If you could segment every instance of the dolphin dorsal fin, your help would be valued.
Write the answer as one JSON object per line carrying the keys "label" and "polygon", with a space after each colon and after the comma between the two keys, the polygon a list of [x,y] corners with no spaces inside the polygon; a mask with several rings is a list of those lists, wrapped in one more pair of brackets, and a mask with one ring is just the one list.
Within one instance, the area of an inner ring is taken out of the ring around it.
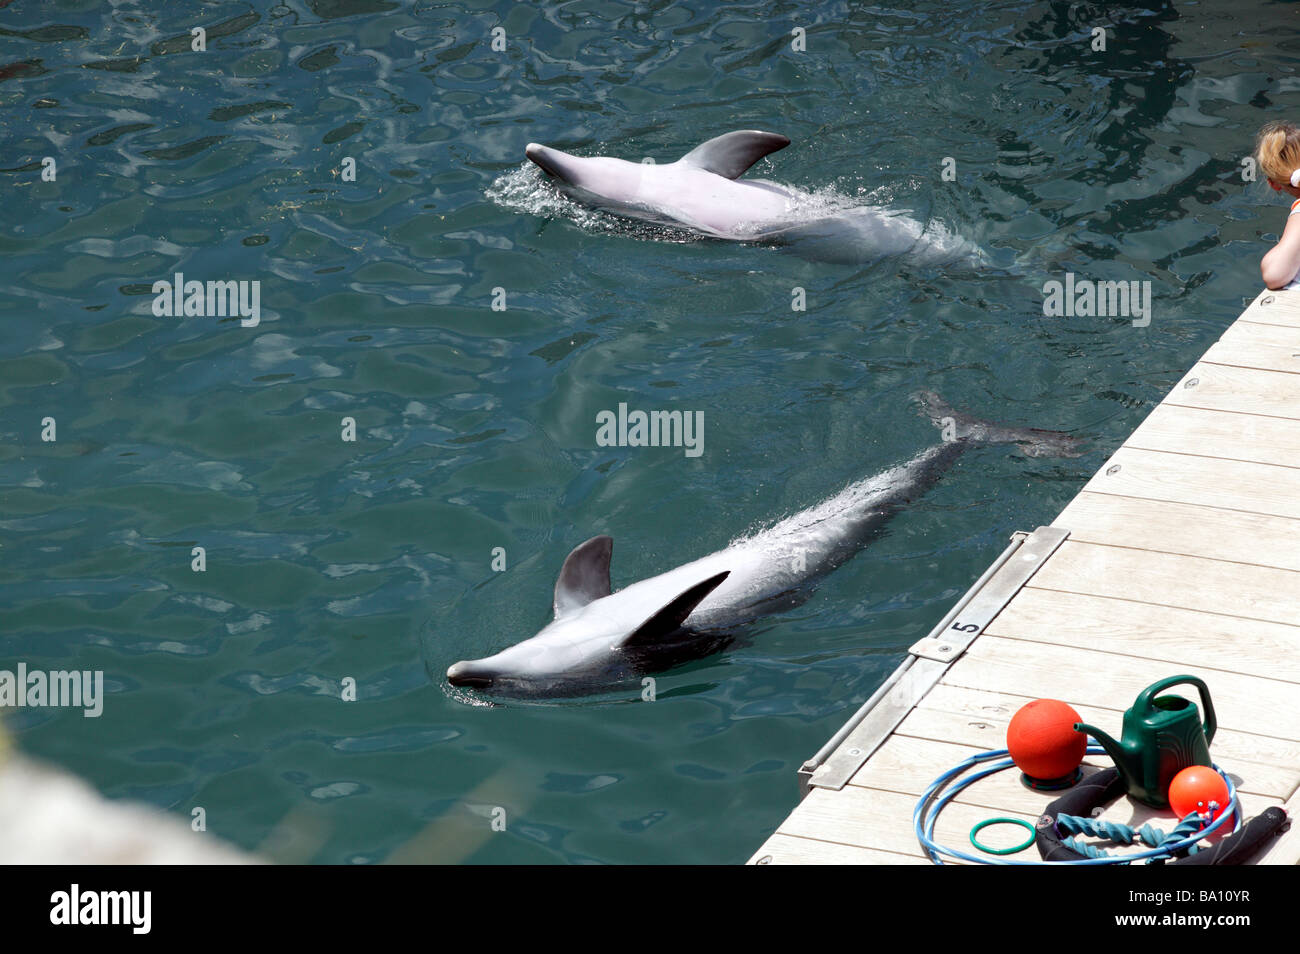
{"label": "dolphin dorsal fin", "polygon": [[680,161],[730,179],[736,179],[761,158],[788,145],[791,141],[786,137],[778,134],[754,130],[743,130],[728,133],[704,142],[682,157]]}
{"label": "dolphin dorsal fin", "polygon": [[626,649],[656,644],[665,636],[679,628],[694,609],[718,586],[729,576],[730,571],[724,571],[691,587],[664,606],[619,643],[619,648]]}
{"label": "dolphin dorsal fin", "polygon": [[554,592],[554,612],[557,619],[586,605],[595,600],[610,595],[610,567],[613,539],[605,534],[591,538],[574,548],[567,557],[557,579]]}

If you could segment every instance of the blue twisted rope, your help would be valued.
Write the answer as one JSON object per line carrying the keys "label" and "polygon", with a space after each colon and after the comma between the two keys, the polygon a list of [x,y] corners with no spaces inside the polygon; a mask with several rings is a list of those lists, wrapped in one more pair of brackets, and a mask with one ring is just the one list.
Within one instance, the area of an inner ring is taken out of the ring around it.
{"label": "blue twisted rope", "polygon": [[[1192,811],[1168,835],[1148,823],[1137,830],[1125,824],[1098,818],[1087,818],[1063,814],[1057,817],[1058,826],[1072,834],[1083,834],[1101,838],[1119,844],[1132,844],[1136,839],[1150,847],[1159,847],[1169,840],[1181,840],[1199,831],[1208,818]],[[1217,803],[1210,803],[1211,814],[1218,809]]]}
{"label": "blue twisted rope", "polygon": [[[1067,815],[1057,815],[1057,824],[1059,828],[1074,835],[1083,834],[1101,838],[1116,844],[1130,845],[1136,840],[1152,848],[1159,848],[1167,842],[1180,842],[1198,833],[1218,808],[1217,802],[1211,802],[1209,815],[1204,816],[1195,812],[1190,813],[1168,834],[1148,823],[1137,830],[1125,824],[1101,819]],[[1091,844],[1072,837],[1063,841],[1064,845],[1090,858],[1108,857],[1109,853]],[[1193,854],[1201,848],[1200,844],[1193,844],[1188,853]]]}

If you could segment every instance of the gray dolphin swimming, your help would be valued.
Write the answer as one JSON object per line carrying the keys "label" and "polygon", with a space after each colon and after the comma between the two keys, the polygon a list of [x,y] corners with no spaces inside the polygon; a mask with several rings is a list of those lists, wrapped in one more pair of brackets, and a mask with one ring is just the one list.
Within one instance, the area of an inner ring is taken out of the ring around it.
{"label": "gray dolphin swimming", "polygon": [[623,217],[665,225],[718,239],[785,245],[809,257],[831,262],[864,263],[895,254],[934,263],[981,257],[975,246],[943,231],[927,233],[924,225],[904,213],[871,206],[840,207],[829,211],[809,195],[771,181],[739,178],[758,160],[791,144],[786,136],[756,130],[740,130],[711,139],[669,164],[638,163],[610,157],[579,157],[534,142],[526,145],[525,156],[555,180],[559,188],[573,199]]}
{"label": "gray dolphin swimming", "polygon": [[612,538],[598,535],[575,548],[565,560],[554,588],[554,619],[536,635],[488,658],[456,662],[446,671],[449,684],[512,697],[565,696],[604,690],[718,651],[732,641],[734,628],[799,603],[809,595],[809,584],[838,567],[860,549],[893,515],[928,491],[968,448],[987,443],[1015,443],[1029,456],[1079,456],[1080,440],[1059,432],[999,426],[956,411],[931,392],[919,394],[923,413],[944,429],[945,441],[923,451],[905,463],[851,485],[833,497],[708,556],[612,593],[610,578]]}

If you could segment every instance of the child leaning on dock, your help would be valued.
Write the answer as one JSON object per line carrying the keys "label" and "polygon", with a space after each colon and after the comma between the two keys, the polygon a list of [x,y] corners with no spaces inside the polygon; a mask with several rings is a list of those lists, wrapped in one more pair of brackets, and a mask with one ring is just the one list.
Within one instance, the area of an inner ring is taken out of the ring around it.
{"label": "child leaning on dock", "polygon": [[1300,128],[1289,122],[1275,120],[1262,127],[1256,138],[1255,159],[1274,190],[1285,192],[1294,198],[1284,232],[1276,246],[1265,254],[1261,262],[1261,272],[1265,285],[1270,289],[1280,289],[1292,282],[1300,271],[1300,166]]}

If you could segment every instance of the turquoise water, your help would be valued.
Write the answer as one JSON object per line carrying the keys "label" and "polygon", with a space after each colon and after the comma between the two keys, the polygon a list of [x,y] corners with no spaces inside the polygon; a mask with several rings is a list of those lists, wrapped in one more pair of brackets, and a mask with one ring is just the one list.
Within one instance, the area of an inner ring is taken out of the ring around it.
{"label": "turquoise water", "polygon": [[[1047,523],[1259,289],[1258,260],[1286,214],[1267,186],[1242,184],[1239,165],[1262,121],[1294,114],[1300,46],[1295,7],[1273,4],[921,3],[906,7],[740,2],[488,4],[328,0],[287,5],[18,3],[0,9],[0,105],[5,273],[0,299],[0,668],[103,669],[109,692],[100,719],[58,709],[10,710],[5,723],[24,749],[77,771],[110,797],[142,799],[185,818],[202,806],[210,832],[283,861],[734,862],[745,860],[796,803],[795,773],[986,566],[1013,531]],[[976,451],[797,609],[761,622],[726,652],[660,677],[655,703],[603,698],[539,705],[480,705],[444,686],[445,667],[529,637],[548,620],[553,578],[571,547],[597,532],[613,535],[615,587],[700,556],[909,456],[935,438],[908,398],[922,386],[975,413],[1088,437],[1089,453],[1075,460],[1026,459],[999,447]],[[865,267],[830,264],[762,246],[681,240],[564,208],[523,160],[525,143],[669,162],[708,137],[736,128],[772,129],[794,140],[755,173],[825,196],[895,208],[979,245],[998,267],[939,269],[896,258]],[[1069,272],[1091,280],[1151,281],[1152,319],[1043,317],[1043,283]],[[594,415],[619,406],[704,412],[706,449],[597,447]],[[261,322],[153,315],[153,281],[186,278],[261,281]],[[207,52],[189,50],[191,27],[207,27]],[[1090,49],[1092,27],[1108,28],[1106,52]],[[191,547],[206,548],[206,572],[191,571]],[[802,26],[808,49],[790,50],[790,29]],[[344,678],[356,679],[357,701],[340,701]],[[944,156],[956,159],[956,182],[940,177]]]}

